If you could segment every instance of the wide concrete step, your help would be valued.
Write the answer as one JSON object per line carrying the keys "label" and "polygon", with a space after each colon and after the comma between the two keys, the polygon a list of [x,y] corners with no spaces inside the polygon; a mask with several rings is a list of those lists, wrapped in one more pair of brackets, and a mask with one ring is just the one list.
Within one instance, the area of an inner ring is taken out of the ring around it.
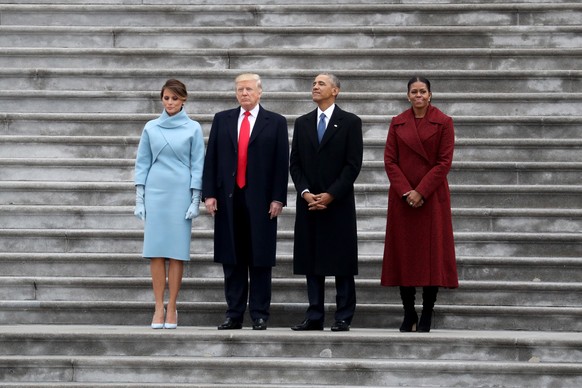
{"label": "wide concrete step", "polygon": [[[426,69],[364,70],[354,69],[338,69],[333,72],[341,79],[345,92],[357,90],[372,92],[401,91],[405,93],[406,83],[411,74],[418,73],[423,75],[429,79],[435,91],[452,93],[478,91],[487,93],[540,92],[578,92],[582,83],[582,71],[574,69],[526,69],[518,70]],[[112,69],[90,68],[0,68],[0,90],[106,90],[113,91],[148,90],[158,90],[168,78],[184,79],[189,90],[204,90],[217,91],[232,90],[235,77],[243,70],[239,69],[208,69],[126,68]],[[302,69],[286,68],[288,69],[259,69],[265,91],[304,92],[310,90],[314,72],[312,68]]]}
{"label": "wide concrete step", "polygon": [[[83,276],[75,278],[69,277],[0,277],[0,299],[8,301],[55,301],[104,302],[109,301],[152,302],[151,277],[116,277],[112,278]],[[457,290],[442,289],[438,296],[439,304],[447,305],[492,306],[522,306],[575,307],[579,306],[579,296],[582,291],[582,282],[563,282],[475,281],[461,281]],[[211,278],[184,278],[180,292],[180,300],[197,303],[222,303],[224,299],[224,281],[221,277]],[[400,298],[397,288],[389,288],[381,287],[378,279],[369,279],[358,277],[356,283],[358,299],[368,304],[400,303]],[[294,276],[290,278],[277,278],[273,280],[272,303],[303,303],[306,299],[306,289],[304,276]],[[333,278],[328,278],[326,299],[331,301],[335,299],[335,290]],[[420,290],[417,304],[421,306]]]}
{"label": "wide concrete step", "polygon": [[[0,91],[0,102],[4,111],[23,112],[77,112],[86,114],[107,112],[132,113],[149,113],[162,110],[159,92],[133,91],[15,91]],[[453,116],[470,112],[477,115],[538,115],[542,116],[561,115],[578,115],[582,97],[582,93],[467,93],[461,96],[457,93],[440,93],[434,92],[432,100],[436,107]],[[347,91],[340,94],[337,102],[345,109],[360,115],[397,114],[410,107],[403,93],[357,92]],[[261,102],[269,109],[286,114],[302,114],[313,109],[310,92],[270,92],[264,91]],[[189,92],[189,103],[195,107],[194,117],[198,114],[213,114],[218,111],[231,108],[234,102],[233,92],[218,91],[220,92]]]}
{"label": "wide concrete step", "polygon": [[[139,229],[143,228],[143,223],[133,216],[134,206],[69,206],[19,205],[0,205],[0,215],[4,229],[58,229],[65,225],[70,228],[81,229],[107,229],[114,230]],[[479,208],[453,208],[453,229],[459,232],[515,232],[513,231],[542,233],[549,232],[577,232],[582,230],[582,209],[508,208],[483,209]],[[358,230],[363,232],[384,230],[386,225],[386,208],[373,208],[356,205],[358,217]],[[293,230],[296,211],[294,202],[290,202],[279,217],[278,230]],[[213,228],[214,221],[201,204],[200,216],[193,221],[192,228],[196,230],[208,230]]]}
{"label": "wide concrete step", "polygon": [[366,69],[370,70],[384,68],[388,62],[392,69],[409,69],[412,63],[431,63],[432,69],[445,69],[452,68],[489,70],[552,69],[581,69],[582,57],[582,48],[542,48],[453,48],[449,49],[405,48],[349,49],[345,48],[313,49],[264,48],[194,49],[180,49],[146,48],[139,49],[95,48],[0,48],[0,67],[43,68],[95,68],[112,69],[125,67],[172,68],[242,69],[260,72],[263,68],[274,68],[327,69],[331,71],[338,69]]}
{"label": "wide concrete step", "polygon": [[416,26],[344,26],[340,29],[334,26],[320,24],[316,26],[280,26],[274,27],[252,26],[225,26],[117,27],[47,26],[0,26],[0,47],[81,48],[162,48],[189,49],[234,47],[238,48],[273,47],[293,49],[325,47],[331,40],[336,47],[357,49],[392,48],[536,48],[542,46],[549,48],[580,48],[582,27],[576,25],[556,26],[424,26],[420,29]]}
{"label": "wide concrete step", "polygon": [[[132,181],[69,182],[65,181],[16,181],[0,181],[0,202],[9,205],[45,205],[68,206],[135,206],[135,190]],[[506,208],[575,209],[580,208],[580,196],[582,192],[582,185],[485,185],[450,185],[453,208]],[[355,201],[362,207],[387,208],[388,181],[385,177],[385,184],[355,184]],[[290,182],[288,189],[288,203],[291,207],[296,201],[296,191]]]}
{"label": "wide concrete step", "polygon": [[219,331],[214,327],[181,327],[171,332],[165,330],[155,331],[143,326],[127,326],[117,327],[90,325],[86,326],[38,325],[4,325],[0,331],[0,351],[2,356],[33,356],[37,355],[56,356],[74,355],[83,356],[171,356],[194,357],[204,355],[211,358],[234,357],[248,358],[265,356],[265,349],[269,349],[269,357],[294,357],[310,359],[359,357],[363,359],[442,360],[466,360],[519,362],[568,363],[582,361],[582,338],[574,333],[568,332],[491,331],[440,330],[428,334],[412,333],[400,333],[393,329],[353,329],[349,332],[339,334],[328,331],[297,333],[290,330],[273,328],[261,333],[247,329],[227,332]]}
{"label": "wide concrete step", "polygon": [[[442,294],[435,308],[432,329],[437,330],[518,330],[558,331],[582,331],[582,307],[514,306],[472,306],[447,304]],[[0,301],[0,320],[14,324],[116,325],[149,326],[152,318],[154,302],[97,301]],[[366,303],[362,301],[358,305],[352,324],[352,328],[370,328],[397,329],[401,324],[403,312],[401,303]],[[223,321],[226,308],[225,303],[179,301],[178,305],[179,317],[179,325],[183,327],[194,326],[215,326]],[[269,323],[272,328],[288,328],[302,321],[307,307],[307,296],[303,303],[272,303]],[[332,325],[335,303],[332,298],[326,305],[326,331]],[[249,327],[247,315],[245,327]]]}
{"label": "wide concrete step", "polygon": [[[0,252],[0,273],[7,276],[60,277],[81,277],[85,276],[104,277],[150,277],[149,261],[141,257],[140,253],[94,253]],[[457,265],[459,277],[462,281],[484,281],[546,282],[550,283],[573,282],[582,283],[582,257],[568,257],[550,256],[546,257],[484,256],[465,256],[457,255]],[[184,278],[223,278],[222,265],[213,262],[212,252],[200,254],[191,254],[191,261],[184,266]],[[359,255],[359,279],[379,279],[382,265],[382,253],[375,255]],[[288,278],[293,272],[291,254],[278,253],[277,264],[273,269],[273,278]]]}
{"label": "wide concrete step", "polygon": [[[142,251],[143,239],[143,232],[138,230],[83,229],[0,229],[0,245],[5,247],[4,252],[69,253],[138,253]],[[455,232],[456,251],[458,255],[475,256],[500,256],[504,255],[523,256],[545,256],[582,257],[582,233],[530,233],[508,232]],[[383,251],[385,230],[379,231],[358,233],[358,250],[361,255],[381,255]],[[191,253],[200,254],[211,252],[213,247],[211,230],[192,230]],[[279,231],[277,245],[279,254],[291,254],[293,247],[293,231]]]}
{"label": "wide concrete step", "polygon": [[[139,136],[56,136],[46,135],[42,136],[0,135],[0,153],[3,158],[18,158],[24,155],[30,155],[36,158],[110,158],[115,159],[134,158],[139,140]],[[576,139],[482,139],[456,138],[454,161],[519,161],[523,162],[535,160],[539,162],[582,162],[582,155],[579,151],[582,146],[582,138]],[[364,137],[364,161],[382,161],[384,157],[385,145],[385,138],[374,138]]]}
{"label": "wide concrete step", "polygon": [[[63,158],[20,158],[0,158],[0,179],[4,181],[32,181],[39,180],[48,181],[71,182],[105,181],[107,180],[131,182],[134,175],[135,159]],[[449,184],[482,185],[549,185],[553,184],[574,185],[582,182],[582,162],[491,162],[487,161],[461,162],[454,161],[448,176]],[[388,183],[383,161],[364,161],[359,175],[356,182],[360,184],[375,184]]]}
{"label": "wide concrete step", "polygon": [[[81,113],[38,113],[24,112],[20,113],[6,112],[0,113],[0,128],[3,135],[20,136],[116,136],[139,136],[146,122],[159,116],[162,108],[153,108],[150,113],[141,114],[127,113],[110,114],[106,113],[96,113],[89,115]],[[532,141],[543,141],[543,139],[557,139],[568,140],[581,138],[580,129],[582,125],[582,115],[564,116],[477,116],[453,115],[457,139],[474,139],[478,141],[485,139],[528,139]],[[390,111],[380,115],[362,115],[364,138],[385,140],[391,118]],[[204,131],[209,131],[214,114],[194,114],[190,113],[192,118],[200,122]],[[293,130],[293,124],[298,115],[286,115],[289,126],[289,135]],[[306,112],[316,107],[306,107]],[[95,126],[99,127],[99,132],[95,133]],[[234,100],[230,108],[235,106]]]}
{"label": "wide concrete step", "polygon": [[251,4],[241,1],[215,2],[203,5],[198,1],[178,6],[161,2],[145,5],[140,2],[117,4],[119,3],[82,5],[78,2],[42,5],[8,4],[0,6],[3,25],[72,26],[159,26],[172,27],[178,25],[205,26],[223,26],[227,23],[233,26],[292,26],[297,25],[312,26],[318,24],[329,25],[341,18],[346,26],[359,25],[388,25],[401,26],[420,25],[424,26],[439,25],[448,26],[473,25],[571,25],[581,18],[582,10],[578,3],[562,4],[558,2],[530,2],[520,3],[474,2],[470,5],[433,1],[422,6],[386,1],[369,1],[364,4],[356,4],[338,0],[331,15],[327,5],[310,3],[303,1],[262,4]]}
{"label": "wide concrete step", "polygon": [[[0,358],[0,365],[6,371],[13,371],[18,377],[18,381],[55,381],[102,382],[104,378],[111,382],[187,382],[191,383],[256,384],[259,388],[262,384],[275,383],[283,384],[288,381],[307,385],[320,384],[345,386],[343,382],[352,381],[360,385],[388,386],[404,380],[415,386],[438,384],[442,386],[452,381],[461,381],[468,386],[477,386],[484,381],[497,386],[507,386],[523,384],[534,386],[542,380],[549,385],[578,386],[582,381],[582,374],[578,363],[539,363],[535,364],[499,362],[449,361],[428,361],[420,363],[415,360],[355,360],[348,358],[306,360],[293,358],[255,360],[235,357],[216,360],[203,357],[178,357],[161,360],[156,357],[90,357],[74,356],[30,357],[6,356]],[[358,372],[357,379],[353,376],[355,368]]]}

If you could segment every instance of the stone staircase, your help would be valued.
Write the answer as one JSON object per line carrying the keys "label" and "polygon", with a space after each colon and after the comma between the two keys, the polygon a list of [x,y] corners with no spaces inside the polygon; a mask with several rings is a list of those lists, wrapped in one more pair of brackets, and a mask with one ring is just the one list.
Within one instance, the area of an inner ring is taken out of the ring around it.
{"label": "stone staircase", "polygon": [[[582,98],[582,4],[557,1],[406,1],[368,1],[362,5],[338,0],[333,7],[301,0],[248,5],[246,1],[128,0],[19,1],[0,1],[0,387],[142,387],[255,388],[431,386],[484,386],[573,387],[582,385],[582,116],[580,109]],[[159,88],[171,76],[185,81],[190,92],[187,111],[208,133],[214,112],[236,105],[231,83],[236,75],[247,70],[260,73],[264,82],[263,106],[287,116],[291,132],[294,118],[314,108],[309,92],[312,79],[320,71],[334,71],[343,83],[338,104],[364,119],[365,164],[356,186],[360,251],[357,312],[350,333],[295,333],[287,328],[302,319],[306,304],[304,278],[292,275],[291,264],[295,192],[290,180],[289,203],[279,223],[278,266],[274,270],[272,317],[268,331],[217,332],[224,313],[221,267],[212,262],[212,220],[205,213],[193,223],[192,262],[186,266],[180,301],[180,327],[175,331],[148,329],[153,307],[148,264],[141,258],[142,224],[133,217],[133,160],[143,124],[160,113]],[[390,117],[405,109],[405,83],[416,72],[432,81],[435,105],[454,117],[457,137],[454,162],[450,176],[460,289],[440,291],[433,328],[430,334],[398,333],[402,310],[396,289],[379,287],[388,187],[381,159]]]}

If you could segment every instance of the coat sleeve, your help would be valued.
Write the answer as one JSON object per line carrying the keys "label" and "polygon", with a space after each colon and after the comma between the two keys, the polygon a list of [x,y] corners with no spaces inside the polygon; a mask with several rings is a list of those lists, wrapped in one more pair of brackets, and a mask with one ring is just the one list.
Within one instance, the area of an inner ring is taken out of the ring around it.
{"label": "coat sleeve", "polygon": [[405,176],[399,165],[399,151],[395,126],[394,125],[394,118],[393,118],[389,128],[384,155],[384,162],[385,168],[390,184],[390,188],[395,191],[400,198],[405,193],[413,189],[412,188],[408,180]]}
{"label": "coat sleeve", "polygon": [[301,158],[300,152],[301,132],[300,134],[301,128],[300,120],[296,119],[294,125],[294,129],[293,133],[291,149],[289,165],[290,174],[297,192],[300,194],[305,190],[309,189],[308,183],[304,171],[304,167]]}
{"label": "coat sleeve", "polygon": [[194,132],[190,152],[190,164],[191,176],[190,189],[202,190],[202,178],[204,162],[204,140],[201,127],[197,122],[194,127]]}
{"label": "coat sleeve", "polygon": [[215,115],[212,124],[209,136],[204,163],[202,181],[202,198],[217,198],[217,150],[218,120],[217,115]]}
{"label": "coat sleeve", "polygon": [[273,187],[272,200],[281,202],[285,207],[287,203],[287,195],[289,171],[289,140],[287,122],[285,118],[281,116],[278,121],[277,126],[277,138],[275,162],[276,163],[274,181]]}
{"label": "coat sleeve", "polygon": [[441,138],[435,165],[425,175],[415,190],[426,198],[430,196],[437,188],[445,182],[448,173],[451,167],[454,149],[454,129],[452,120],[450,117],[444,122],[441,134]]}
{"label": "coat sleeve", "polygon": [[141,136],[136,156],[135,169],[135,185],[145,185],[149,171],[151,167],[153,157],[152,155],[150,141],[148,131],[144,129]]}
{"label": "coat sleeve", "polygon": [[352,115],[347,132],[347,146],[344,163],[343,167],[337,179],[327,188],[327,192],[331,194],[334,198],[339,199],[347,195],[352,192],[354,184],[361,170],[363,155],[363,144],[362,123],[359,117]]}

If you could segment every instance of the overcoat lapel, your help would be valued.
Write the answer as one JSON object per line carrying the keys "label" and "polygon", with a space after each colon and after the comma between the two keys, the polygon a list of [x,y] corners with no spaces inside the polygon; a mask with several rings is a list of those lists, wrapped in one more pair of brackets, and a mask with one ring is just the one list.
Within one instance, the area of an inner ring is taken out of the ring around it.
{"label": "overcoat lapel", "polygon": [[[414,151],[423,157],[424,159],[429,160],[428,156],[422,144],[419,134],[419,130],[417,130],[415,123],[415,118],[412,109],[410,109],[404,114],[396,118],[397,122],[393,123],[396,125],[400,125],[398,132],[399,137]],[[424,124],[428,121],[423,119],[422,123]],[[419,128],[422,129],[423,127]]]}
{"label": "overcoat lapel", "polygon": [[320,146],[317,133],[317,109],[313,110],[315,111],[310,112],[307,121],[307,127],[306,129],[307,133],[307,137],[316,151]]}
{"label": "overcoat lapel", "polygon": [[253,127],[249,141],[249,145],[255,140],[264,129],[267,125],[269,120],[262,107],[260,105],[259,109],[255,123]]}
{"label": "overcoat lapel", "polygon": [[336,105],[330,118],[325,132],[319,147],[320,149],[324,147],[335,134],[341,127],[341,123],[344,116],[343,111]]}
{"label": "overcoat lapel", "polygon": [[235,152],[238,148],[238,115],[240,111],[240,108],[237,108],[230,111],[228,115],[228,121],[227,126],[232,143]]}

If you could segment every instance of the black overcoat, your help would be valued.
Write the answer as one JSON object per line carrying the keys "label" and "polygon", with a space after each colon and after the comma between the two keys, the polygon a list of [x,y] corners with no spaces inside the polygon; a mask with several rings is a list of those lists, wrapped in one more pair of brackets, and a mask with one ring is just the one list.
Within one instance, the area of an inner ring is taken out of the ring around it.
{"label": "black overcoat", "polygon": [[[269,210],[272,201],[279,201],[285,206],[287,202],[288,168],[289,162],[289,139],[286,119],[281,115],[266,110],[261,106],[251,133],[248,146],[246,200],[249,207],[253,256],[251,265],[260,266],[275,266],[277,222],[277,218],[270,219]],[[215,215],[214,238],[214,261],[223,264],[236,264],[234,238],[233,206],[233,196],[237,166],[238,127],[240,107],[218,113],[214,116],[208,142],[203,175],[203,198],[217,198],[217,211]]]}
{"label": "black overcoat", "polygon": [[[290,172],[297,191],[297,199],[293,259],[295,274],[323,275],[356,275],[358,271],[357,258],[357,233],[354,191],[354,183],[361,169],[363,153],[362,124],[358,116],[342,110],[336,105],[321,143],[317,140],[317,109],[300,117],[295,121],[290,160]],[[326,210],[316,211],[309,211],[307,203],[300,195],[305,189],[315,194],[326,192],[335,197]]]}

